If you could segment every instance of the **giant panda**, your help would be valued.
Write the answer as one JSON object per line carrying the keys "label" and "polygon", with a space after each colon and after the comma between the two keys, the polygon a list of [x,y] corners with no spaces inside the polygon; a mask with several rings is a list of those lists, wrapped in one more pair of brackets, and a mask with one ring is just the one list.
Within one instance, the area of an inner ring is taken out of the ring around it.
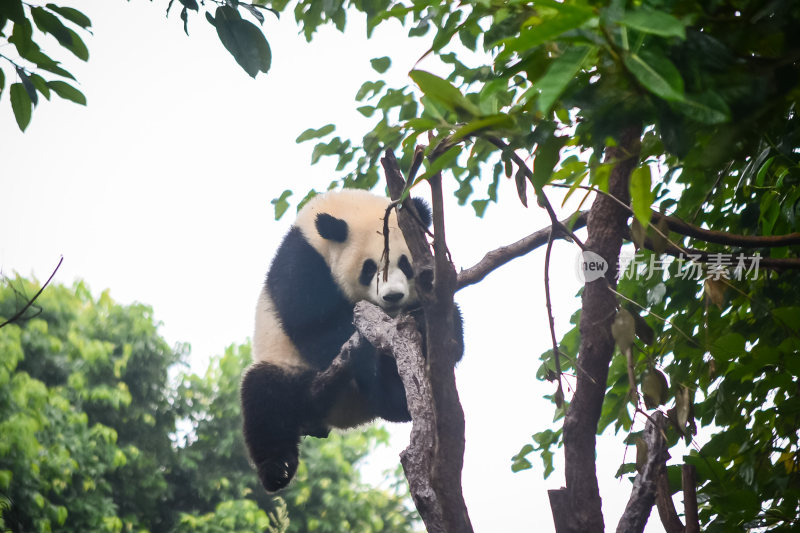
{"label": "giant panda", "polygon": [[[410,252],[399,228],[395,211],[390,212],[388,274],[385,279],[382,272],[384,247],[383,224],[390,199],[361,190],[343,189],[316,196],[301,209],[273,259],[257,303],[253,344],[253,364],[245,371],[241,386],[241,399],[245,442],[262,484],[270,492],[283,488],[290,482],[298,467],[298,448],[301,436],[327,437],[330,428],[351,428],[379,417],[389,421],[410,421],[404,390],[394,359],[390,355],[379,352],[365,341],[352,353],[345,374],[330,365],[354,332],[353,309],[356,302],[367,299],[392,315],[410,311],[421,330],[424,323],[414,285],[415,278]],[[453,319],[458,361],[463,354],[463,328],[459,308],[454,306]],[[429,226],[432,212],[424,201],[415,198],[414,203],[420,219]]]}

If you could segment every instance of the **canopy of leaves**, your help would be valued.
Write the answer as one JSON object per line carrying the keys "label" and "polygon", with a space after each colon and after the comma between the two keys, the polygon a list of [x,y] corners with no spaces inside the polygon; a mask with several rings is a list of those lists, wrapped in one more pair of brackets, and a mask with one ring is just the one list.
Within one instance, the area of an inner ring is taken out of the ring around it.
{"label": "canopy of leaves", "polygon": [[[86,286],[80,282],[72,288],[49,285],[23,320],[0,327],[0,529],[15,531],[266,531],[381,531],[412,531],[415,521],[406,493],[399,489],[396,472],[389,475],[394,485],[384,490],[365,487],[356,467],[376,445],[387,442],[387,432],[376,427],[324,440],[310,439],[303,444],[303,466],[292,486],[277,498],[265,494],[249,464],[241,435],[238,389],[241,372],[250,361],[249,345],[230,347],[223,356],[212,360],[204,377],[183,372],[174,377],[189,352],[183,344],[171,348],[160,336],[150,308],[140,304],[120,306],[105,292],[95,300]],[[38,289],[35,284],[17,277],[0,287],[0,324],[14,315]]]}

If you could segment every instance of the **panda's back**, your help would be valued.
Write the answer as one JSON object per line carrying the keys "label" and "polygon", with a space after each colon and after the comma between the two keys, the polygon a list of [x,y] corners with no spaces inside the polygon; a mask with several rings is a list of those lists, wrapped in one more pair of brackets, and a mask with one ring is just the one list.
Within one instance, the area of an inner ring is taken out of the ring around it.
{"label": "panda's back", "polygon": [[252,355],[255,362],[268,362],[283,367],[298,367],[298,370],[310,367],[302,358],[297,349],[283,329],[271,298],[265,285],[258,299],[256,313]]}

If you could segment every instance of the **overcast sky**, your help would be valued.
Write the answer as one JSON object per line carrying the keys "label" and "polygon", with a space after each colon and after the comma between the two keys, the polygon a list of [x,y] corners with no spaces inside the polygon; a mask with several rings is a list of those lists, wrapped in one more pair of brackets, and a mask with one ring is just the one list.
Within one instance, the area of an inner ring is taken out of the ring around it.
{"label": "overcast sky", "polygon": [[[295,190],[295,202],[310,188],[325,188],[336,176],[328,164],[309,166],[312,143],[296,145],[294,140],[304,129],[334,122],[342,135],[359,139],[371,122],[355,111],[354,95],[363,81],[378,79],[368,60],[387,55],[394,61],[388,78],[397,86],[411,83],[406,74],[428,47],[423,39],[408,40],[397,29],[380,31],[368,42],[362,16],[350,16],[347,35],[324,29],[311,45],[306,44],[288,12],[280,22],[267,14],[265,30],[273,52],[272,71],[253,80],[234,62],[203,17],[192,17],[186,38],[176,10],[165,20],[165,2],[94,2],[79,3],[93,23],[93,36],[85,36],[91,55],[87,65],[57,51],[50,40],[39,42],[76,76],[89,102],[86,108],[61,100],[41,101],[25,134],[18,132],[5,92],[0,103],[0,269],[6,277],[17,272],[44,281],[63,254],[56,282],[70,284],[82,278],[96,295],[106,289],[123,305],[136,301],[152,305],[166,340],[192,344],[191,368],[202,372],[210,357],[251,336],[256,298],[271,258],[293,217],[294,207],[277,223],[269,202],[287,188]],[[550,345],[542,285],[543,249],[502,268],[480,284],[456,294],[465,318],[466,354],[456,373],[467,422],[464,490],[475,531],[553,531],[546,490],[563,485],[563,455],[556,455],[557,472],[544,481],[538,455],[531,455],[534,469],[512,475],[509,460],[535,433],[551,426],[553,407],[543,396],[555,388],[534,379],[539,356]],[[513,183],[505,181],[500,186],[501,205],[490,207],[484,220],[475,219],[471,208],[447,205],[448,243],[458,269],[472,266],[491,248],[510,243],[548,224],[545,213],[519,205]],[[559,336],[566,332],[569,317],[579,306],[574,249],[560,242],[553,255],[553,296]],[[598,466],[607,526],[613,528],[629,494],[629,483],[612,478],[625,453],[619,444],[600,448]],[[369,475],[398,463],[397,454],[406,444],[409,425],[393,425],[393,446],[374,457]],[[427,58],[418,67],[436,72],[437,65]],[[6,85],[16,81],[7,69]]]}

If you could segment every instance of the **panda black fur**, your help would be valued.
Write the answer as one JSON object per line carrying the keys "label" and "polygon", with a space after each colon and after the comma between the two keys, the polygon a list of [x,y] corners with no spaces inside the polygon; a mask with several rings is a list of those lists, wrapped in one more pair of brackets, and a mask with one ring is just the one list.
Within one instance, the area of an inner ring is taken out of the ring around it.
{"label": "panda black fur", "polygon": [[[359,190],[342,190],[329,192],[314,198],[303,208],[277,251],[258,301],[253,346],[254,362],[243,377],[241,394],[245,441],[263,486],[270,492],[287,486],[298,466],[298,448],[301,435],[326,437],[331,427],[351,428],[379,417],[391,421],[410,421],[404,390],[393,358],[364,342],[351,356],[347,372],[338,371],[330,365],[354,331],[353,308],[358,300],[369,300],[393,315],[403,311],[412,312],[420,326],[425,324],[417,302],[411,256],[397,223],[396,213],[392,212],[389,221],[390,255],[388,277],[385,281],[380,273],[384,243],[382,228],[389,199]],[[454,306],[455,337],[459,344],[458,360],[463,354],[463,335],[460,311]],[[424,201],[414,199],[416,210],[425,223],[430,225],[431,211]]]}

